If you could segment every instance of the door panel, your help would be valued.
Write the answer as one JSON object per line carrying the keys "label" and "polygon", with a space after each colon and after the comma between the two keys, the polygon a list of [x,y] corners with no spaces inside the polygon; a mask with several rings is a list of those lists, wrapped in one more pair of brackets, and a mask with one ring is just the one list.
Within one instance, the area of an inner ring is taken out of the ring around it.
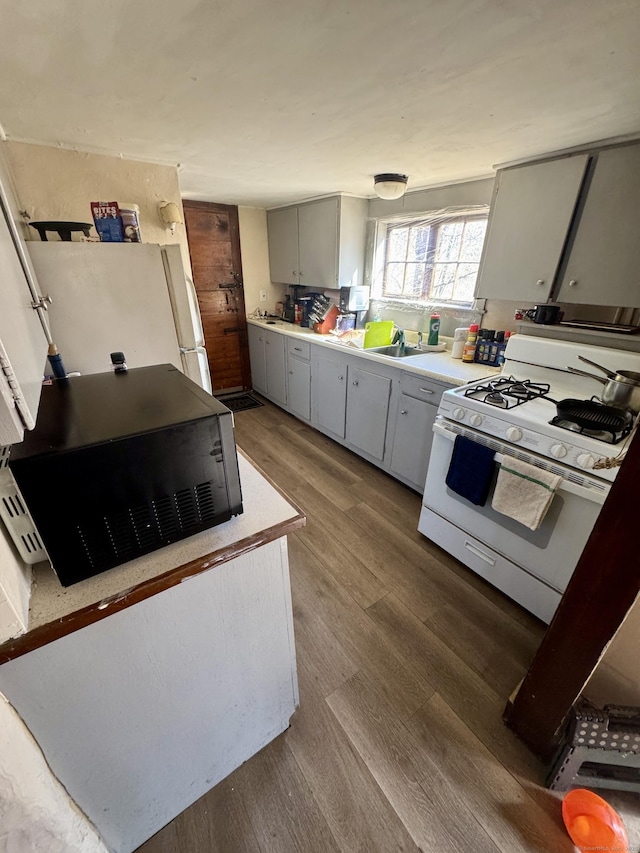
{"label": "door panel", "polygon": [[320,356],[317,363],[317,381],[314,373],[313,387],[315,415],[318,425],[341,438],[345,438],[346,400],[346,390],[347,364],[343,362]]}
{"label": "door panel", "polygon": [[203,202],[185,201],[183,205],[194,281],[203,324],[205,342],[214,392],[249,389],[251,382],[239,236],[237,207]]}
{"label": "door panel", "polygon": [[384,458],[386,432],[391,384],[391,379],[357,368],[350,367],[347,399],[346,436],[347,441],[367,454],[379,460]]}

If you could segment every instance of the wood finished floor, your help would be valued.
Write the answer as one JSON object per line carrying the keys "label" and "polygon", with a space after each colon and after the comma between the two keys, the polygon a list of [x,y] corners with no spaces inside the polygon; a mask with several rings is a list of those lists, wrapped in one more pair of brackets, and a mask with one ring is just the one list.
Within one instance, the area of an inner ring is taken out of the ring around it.
{"label": "wood finished floor", "polygon": [[416,532],[420,501],[417,494],[266,401],[264,407],[235,414],[237,443],[305,512],[308,526],[288,538],[301,703],[289,729],[138,849],[140,853],[318,853],[328,851],[462,853],[571,853],[575,850],[562,826],[559,798],[542,787],[544,768],[501,722],[507,698],[526,671],[543,634],[543,625]]}

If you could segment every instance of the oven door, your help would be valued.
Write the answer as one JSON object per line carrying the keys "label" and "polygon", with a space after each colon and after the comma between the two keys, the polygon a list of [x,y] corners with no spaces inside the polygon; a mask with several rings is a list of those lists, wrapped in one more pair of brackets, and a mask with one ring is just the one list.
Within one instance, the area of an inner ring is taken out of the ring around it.
{"label": "oven door", "polygon": [[[478,559],[478,542],[488,546],[494,554],[487,557],[489,563],[497,554],[559,593],[564,591],[593,527],[610,487],[607,483],[581,475],[574,470],[501,443],[465,427],[441,420],[434,425],[434,436],[423,500],[424,507],[458,529],[472,536],[477,542],[467,545]],[[475,506],[448,488],[445,481],[451,459],[454,441],[458,433],[496,450],[496,461],[500,463],[505,456],[517,456],[525,461],[536,462],[564,478],[540,527],[534,531],[492,509],[491,504],[493,485],[485,507]],[[420,531],[432,538],[430,525],[424,523],[421,515]]]}

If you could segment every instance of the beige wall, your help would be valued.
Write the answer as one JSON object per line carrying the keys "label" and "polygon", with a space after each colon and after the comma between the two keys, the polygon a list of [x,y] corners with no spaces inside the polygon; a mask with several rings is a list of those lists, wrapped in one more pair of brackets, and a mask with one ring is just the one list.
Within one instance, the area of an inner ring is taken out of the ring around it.
{"label": "beige wall", "polygon": [[[270,279],[266,210],[253,208],[242,207],[238,208],[246,312],[248,316],[256,309],[273,313],[277,301],[281,301],[287,289],[285,285],[273,284]],[[267,292],[267,302],[260,302],[260,290]]]}
{"label": "beige wall", "polygon": [[[174,235],[164,228],[158,213],[158,202],[173,201],[182,209],[178,171],[176,167],[146,163],[84,152],[18,142],[4,142],[4,146],[20,208],[28,213],[31,221],[50,220],[92,222],[90,202],[99,200],[138,204],[140,208],[140,229],[143,242],[163,244],[180,243],[185,267],[190,271],[190,260],[185,225],[179,224]],[[266,210],[251,208],[239,208],[240,238],[247,314],[256,309],[274,311],[276,301],[281,300],[286,287],[271,284],[269,270]],[[25,227],[23,231],[26,240],[40,240],[34,228]],[[260,289],[267,291],[267,302],[259,302]],[[58,240],[57,234],[48,233],[48,240]],[[82,239],[80,233],[73,239]]]}
{"label": "beige wall", "polygon": [[[140,209],[140,229],[143,242],[160,244],[177,243],[181,245],[185,266],[189,270],[190,264],[185,224],[178,224],[173,235],[163,225],[158,214],[158,203],[164,201],[175,202],[182,211],[178,172],[176,167],[147,163],[54,147],[14,142],[4,142],[6,154],[20,208],[29,215],[29,221],[72,221],[93,223],[90,205],[92,201],[116,201],[121,204],[137,204]],[[26,240],[39,240],[38,232],[27,226],[23,231]],[[48,240],[58,240],[57,234],[48,233]],[[83,238],[80,231],[73,239]],[[93,227],[91,233],[95,237],[96,233]]]}

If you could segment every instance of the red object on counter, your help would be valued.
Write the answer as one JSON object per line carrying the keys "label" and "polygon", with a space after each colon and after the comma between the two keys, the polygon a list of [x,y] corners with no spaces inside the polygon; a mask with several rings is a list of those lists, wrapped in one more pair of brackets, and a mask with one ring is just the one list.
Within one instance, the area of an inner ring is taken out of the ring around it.
{"label": "red object on counter", "polygon": [[328,310],[325,316],[321,322],[313,324],[313,331],[319,334],[327,334],[336,328],[337,319],[339,315],[339,309],[333,304]]}

